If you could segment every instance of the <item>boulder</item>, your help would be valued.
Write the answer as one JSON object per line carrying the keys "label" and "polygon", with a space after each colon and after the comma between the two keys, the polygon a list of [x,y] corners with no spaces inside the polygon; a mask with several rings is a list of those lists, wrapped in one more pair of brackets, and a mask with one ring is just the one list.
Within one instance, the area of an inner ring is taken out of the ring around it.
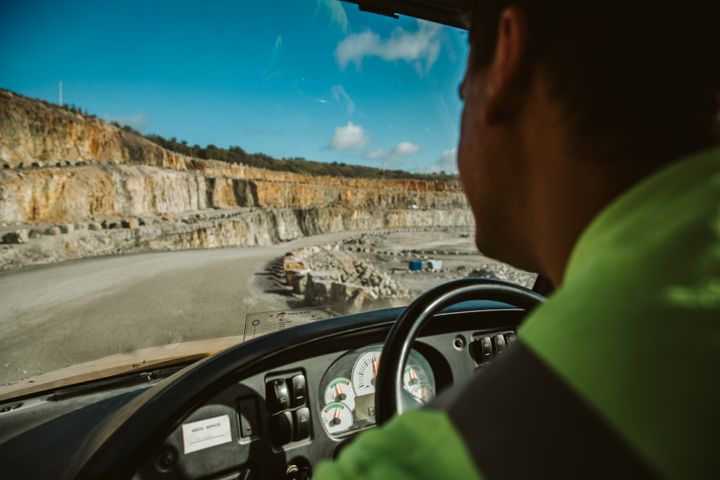
{"label": "boulder", "polygon": [[340,282],[332,282],[330,292],[329,299],[330,305],[336,305],[342,307],[344,307],[346,301],[349,297],[351,293],[348,285]]}
{"label": "boulder", "polygon": [[305,303],[310,306],[319,306],[328,304],[330,301],[330,293],[332,286],[332,280],[320,279],[315,277],[312,274],[308,275],[305,291]]}
{"label": "boulder", "polygon": [[364,311],[366,308],[366,306],[371,300],[367,290],[363,288],[358,288],[353,291],[351,295],[347,300],[345,304],[345,310],[349,313],[358,313]]}
{"label": "boulder", "polygon": [[305,294],[306,287],[307,285],[308,279],[306,275],[296,275],[292,281],[292,285],[293,293],[301,295]]}
{"label": "boulder", "polygon": [[2,243],[7,244],[21,244],[26,243],[29,239],[29,232],[26,230],[18,230],[6,233],[2,237]]}
{"label": "boulder", "polygon": [[121,221],[121,224],[123,228],[128,228],[132,229],[139,228],[140,224],[137,218],[129,218]]}

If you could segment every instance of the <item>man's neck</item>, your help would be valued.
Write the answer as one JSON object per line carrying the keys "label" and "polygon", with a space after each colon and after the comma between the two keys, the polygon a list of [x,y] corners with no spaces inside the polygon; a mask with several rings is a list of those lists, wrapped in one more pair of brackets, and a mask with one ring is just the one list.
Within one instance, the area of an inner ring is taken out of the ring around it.
{"label": "man's neck", "polygon": [[525,106],[511,135],[523,140],[514,142],[519,148],[518,157],[525,160],[517,165],[524,171],[521,180],[525,187],[524,204],[517,228],[525,234],[525,241],[532,265],[527,265],[541,272],[557,286],[561,285],[570,256],[580,236],[598,214],[624,192],[662,166],[663,158],[613,158],[610,154],[606,157],[592,150],[584,153],[577,143],[577,133],[568,126],[568,120],[555,100],[548,95],[551,87],[541,70],[532,81]]}
{"label": "man's neck", "polygon": [[599,213],[623,193],[656,170],[657,166],[635,162],[620,162],[615,159],[600,160],[572,158],[555,149],[534,163],[537,169],[532,176],[535,181],[529,191],[530,225],[529,231],[532,236],[532,248],[540,270],[557,286],[561,285],[570,256],[581,235]]}

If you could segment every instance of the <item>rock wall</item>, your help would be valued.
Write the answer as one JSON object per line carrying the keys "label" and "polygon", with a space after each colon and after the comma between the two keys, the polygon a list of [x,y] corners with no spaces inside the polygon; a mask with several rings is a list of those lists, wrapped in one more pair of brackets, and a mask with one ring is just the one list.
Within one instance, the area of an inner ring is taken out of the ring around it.
{"label": "rock wall", "polygon": [[327,181],[339,179],[303,177],[298,181],[246,178],[235,176],[210,176],[194,170],[178,171],[149,166],[117,165],[82,165],[70,167],[42,167],[0,170],[0,226],[62,222],[98,221],[125,216],[156,216],[168,213],[179,213],[210,208],[221,209],[240,207],[281,208],[321,208],[341,206],[361,209],[377,207],[388,209],[445,209],[464,208],[464,195],[457,191],[416,190],[414,182],[407,183],[357,180],[348,186]]}
{"label": "rock wall", "polygon": [[412,180],[379,180],[299,175],[188,157],[164,149],[139,136],[100,121],[0,89],[0,239],[0,269],[103,254],[160,250],[266,244],[302,236],[343,230],[468,225],[471,221],[459,183]]}

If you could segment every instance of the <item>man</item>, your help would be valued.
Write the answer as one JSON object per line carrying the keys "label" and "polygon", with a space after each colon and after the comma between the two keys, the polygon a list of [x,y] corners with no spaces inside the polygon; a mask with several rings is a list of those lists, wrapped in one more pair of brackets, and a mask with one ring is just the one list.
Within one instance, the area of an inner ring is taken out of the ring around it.
{"label": "man", "polygon": [[720,421],[720,219],[720,150],[718,146],[718,93],[720,89],[717,33],[718,5],[647,3],[475,0],[471,14],[471,50],[461,91],[465,101],[459,152],[460,175],[476,219],[478,247],[482,252],[549,277],[559,289],[524,322],[516,343],[467,385],[457,386],[428,408],[403,414],[382,427],[359,436],[334,462],[319,466],[316,478],[370,479],[449,478],[719,478],[720,469],[716,459]]}

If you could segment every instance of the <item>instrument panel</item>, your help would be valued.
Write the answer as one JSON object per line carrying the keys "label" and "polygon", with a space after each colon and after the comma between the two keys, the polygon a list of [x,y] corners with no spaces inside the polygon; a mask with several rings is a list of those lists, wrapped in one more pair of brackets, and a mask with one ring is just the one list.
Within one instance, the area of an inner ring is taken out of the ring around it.
{"label": "instrument panel", "polygon": [[[321,422],[327,434],[334,437],[347,435],[375,425],[375,382],[381,359],[382,344],[378,344],[351,351],[343,355],[328,368],[320,383],[320,391],[318,395],[318,405]],[[411,350],[403,375],[403,385],[404,389],[403,406],[407,409],[420,407],[434,398],[436,390],[435,378],[431,366],[425,357],[415,350]]]}

